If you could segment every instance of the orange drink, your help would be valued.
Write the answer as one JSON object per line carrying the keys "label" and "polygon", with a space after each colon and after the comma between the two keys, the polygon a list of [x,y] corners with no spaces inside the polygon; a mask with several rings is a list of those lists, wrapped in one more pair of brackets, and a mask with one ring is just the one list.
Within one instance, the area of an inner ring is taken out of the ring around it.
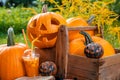
{"label": "orange drink", "polygon": [[39,54],[34,54],[34,56],[23,56],[23,60],[26,72],[27,76],[32,77],[40,75],[39,74]]}

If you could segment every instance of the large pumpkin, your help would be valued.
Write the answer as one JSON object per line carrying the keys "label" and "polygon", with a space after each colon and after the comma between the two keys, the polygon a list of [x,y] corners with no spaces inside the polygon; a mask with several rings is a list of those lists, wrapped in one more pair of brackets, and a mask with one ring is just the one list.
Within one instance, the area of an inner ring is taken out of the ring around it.
{"label": "large pumpkin", "polygon": [[[68,18],[67,21],[67,26],[70,27],[88,27],[90,25],[87,23],[88,22],[83,19],[79,17],[74,17],[72,18]],[[82,37],[83,37],[80,33],[79,35],[79,31],[69,31],[69,39],[70,41],[77,38]],[[91,35],[94,35],[94,32],[92,31],[85,31],[87,32]]]}
{"label": "large pumpkin", "polygon": [[[72,54],[76,55],[85,56],[84,51],[85,47],[86,47],[85,43],[89,43],[90,41],[89,39],[88,42],[86,42],[84,37],[83,38],[79,38],[75,39],[70,42],[70,47],[69,52]],[[101,45],[103,48],[104,52],[102,57],[110,56],[111,55],[115,54],[115,51],[111,44],[109,42],[102,38],[94,36],[90,37],[92,38],[92,41],[96,43]],[[89,35],[85,35],[83,36],[88,36]]]}
{"label": "large pumpkin", "polygon": [[24,68],[22,62],[22,57],[24,50],[28,49],[27,48],[26,45],[21,43],[16,43],[15,45],[13,38],[13,29],[11,28],[9,28],[8,33],[8,43],[6,44],[0,45],[0,80],[13,80],[19,77],[25,76]]}
{"label": "large pumpkin", "polygon": [[53,47],[55,45],[57,37],[58,29],[59,28],[61,24],[66,24],[66,20],[59,14],[52,12],[48,12],[44,13],[41,13],[36,15],[32,17],[28,23],[27,30],[28,37],[31,42],[35,39],[38,38],[34,43],[34,45],[40,48],[46,48]]}

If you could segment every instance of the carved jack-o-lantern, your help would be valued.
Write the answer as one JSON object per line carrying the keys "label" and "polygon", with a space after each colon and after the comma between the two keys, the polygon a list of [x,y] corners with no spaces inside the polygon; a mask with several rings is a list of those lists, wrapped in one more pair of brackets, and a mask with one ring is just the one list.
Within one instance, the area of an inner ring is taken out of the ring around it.
{"label": "carved jack-o-lantern", "polygon": [[28,23],[27,30],[28,37],[31,42],[35,39],[37,38],[37,39],[34,43],[34,45],[40,48],[46,48],[53,47],[55,44],[57,38],[58,28],[61,26],[59,25],[66,24],[66,22],[64,18],[59,14],[52,12],[47,12],[45,13],[38,14],[32,17]]}

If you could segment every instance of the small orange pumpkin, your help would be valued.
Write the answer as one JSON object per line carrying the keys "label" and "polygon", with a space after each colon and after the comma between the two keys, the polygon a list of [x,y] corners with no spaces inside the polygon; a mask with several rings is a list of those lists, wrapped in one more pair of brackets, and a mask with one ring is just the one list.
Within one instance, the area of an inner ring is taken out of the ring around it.
{"label": "small orange pumpkin", "polygon": [[[79,17],[74,17],[72,18],[67,19],[66,23],[67,21],[67,26],[70,27],[88,27],[90,25],[87,23],[88,22],[83,19]],[[70,41],[77,38],[82,37],[83,37],[80,33],[79,35],[79,31],[69,31],[69,41]],[[92,31],[85,31],[87,32],[91,35],[94,35],[94,32]]]}
{"label": "small orange pumpkin", "polygon": [[13,80],[19,77],[25,76],[24,68],[22,62],[22,56],[24,52],[25,49],[26,51],[27,47],[25,44],[19,43],[14,44],[16,43],[14,43],[13,34],[13,28],[9,28],[8,31],[8,40],[7,44],[0,45],[0,80]]}
{"label": "small orange pumpkin", "polygon": [[28,37],[31,42],[36,38],[38,38],[34,43],[34,45],[40,48],[46,48],[53,47],[55,45],[57,37],[58,29],[59,28],[61,24],[66,24],[66,20],[59,14],[52,12],[48,12],[44,13],[38,14],[32,17],[28,23],[27,30]]}
{"label": "small orange pumpkin", "polygon": [[[84,38],[79,38],[75,39],[70,42],[70,47],[69,52],[72,54],[76,55],[85,56],[84,51],[85,47],[86,47],[85,43],[89,43],[90,42],[85,42],[85,38],[83,37]],[[111,44],[107,41],[102,38],[94,36],[90,37],[92,38],[92,41],[96,43],[101,45],[103,48],[104,52],[102,57],[110,56],[116,53],[115,52],[115,51]],[[89,35],[84,35],[87,36]],[[88,41],[89,41],[89,40],[88,39]]]}

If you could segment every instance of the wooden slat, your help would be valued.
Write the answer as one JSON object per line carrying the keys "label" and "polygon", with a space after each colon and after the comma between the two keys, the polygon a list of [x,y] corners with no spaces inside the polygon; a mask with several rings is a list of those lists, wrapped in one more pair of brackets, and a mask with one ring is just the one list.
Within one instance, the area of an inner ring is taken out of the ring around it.
{"label": "wooden slat", "polygon": [[56,48],[54,47],[50,48],[40,49],[36,47],[35,48],[35,53],[41,54],[40,55],[40,63],[47,61],[51,61],[55,62],[55,60]]}
{"label": "wooden slat", "polygon": [[[120,53],[117,53],[117,54],[103,58],[102,58],[99,60],[104,62],[105,63],[100,66],[99,67],[99,75],[100,73],[99,78],[101,80],[120,80]],[[118,52],[120,51],[120,50],[115,51]]]}
{"label": "wooden slat", "polygon": [[[67,74],[67,78],[75,78],[75,77],[79,79],[81,78],[85,78],[82,80],[87,80],[88,79],[93,80],[97,80],[98,76],[98,74],[97,74],[99,70],[97,69],[99,69],[99,65],[98,61],[100,60],[96,59],[91,59],[86,57],[71,55],[69,55],[68,58],[68,67],[67,65],[68,69]],[[73,77],[70,77],[70,73],[72,76]],[[80,78],[78,78],[79,75]]]}
{"label": "wooden slat", "polygon": [[113,65],[120,64],[120,53],[117,54],[103,58],[100,59],[101,62],[104,62],[104,64],[100,66],[100,69],[106,67],[112,66]]}
{"label": "wooden slat", "polygon": [[120,80],[120,62],[119,64],[115,64],[107,67],[101,68],[99,70],[99,80]]}
{"label": "wooden slat", "polygon": [[115,48],[115,50],[116,54],[120,53],[120,49]]}
{"label": "wooden slat", "polygon": [[31,77],[23,76],[14,80],[55,80],[55,77],[53,76],[39,76]]}
{"label": "wooden slat", "polygon": [[[66,30],[71,31],[79,31],[83,30],[86,31],[90,31],[90,30],[94,31],[95,36],[97,34],[99,34],[99,37],[104,38],[103,33],[104,35],[104,31],[102,27],[100,26],[101,27],[95,26],[83,26],[85,27],[81,26],[77,26],[79,27],[68,27],[68,29]],[[65,27],[67,27],[66,25]]]}
{"label": "wooden slat", "polygon": [[92,59],[80,56],[70,55],[68,57],[68,67],[72,67],[81,69],[89,71],[97,71],[99,66],[99,62],[98,61],[100,60],[96,59]]}
{"label": "wooden slat", "polygon": [[56,62],[58,70],[58,74],[56,75],[59,75],[60,77],[64,77],[67,75],[65,75],[67,68],[66,70],[67,66],[67,62],[68,50],[69,50],[68,47],[68,40],[67,36],[68,38],[68,33],[66,29],[68,29],[64,26],[60,26],[62,27],[59,29],[57,41],[56,46]]}
{"label": "wooden slat", "polygon": [[[97,80],[99,74],[94,71],[89,71],[78,68],[70,67],[70,70],[68,71],[67,78],[76,78],[79,76],[80,78],[77,79],[80,80],[78,79],[84,78],[84,80],[88,79],[91,80]],[[69,74],[69,75],[68,76],[68,74]],[[71,76],[72,76],[73,77],[71,77]]]}
{"label": "wooden slat", "polygon": [[[66,76],[75,80],[92,80],[89,78],[85,77],[74,74],[67,73],[69,74]],[[95,80],[95,79],[94,78],[94,80]]]}
{"label": "wooden slat", "polygon": [[84,31],[96,30],[97,28],[97,26],[93,26],[85,27],[86,26],[82,27],[84,26],[80,26],[78,27],[69,27],[68,30],[86,30]]}

